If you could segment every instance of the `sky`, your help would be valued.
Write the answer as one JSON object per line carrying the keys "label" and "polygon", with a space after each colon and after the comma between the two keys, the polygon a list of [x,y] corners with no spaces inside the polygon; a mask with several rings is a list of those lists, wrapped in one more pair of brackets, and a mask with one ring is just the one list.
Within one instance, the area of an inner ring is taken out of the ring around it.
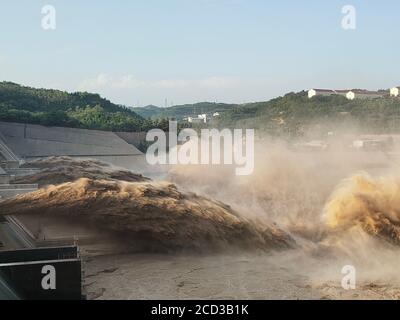
{"label": "sky", "polygon": [[[116,103],[132,106],[144,106],[150,104],[165,106],[203,101],[238,103],[267,100],[288,92],[319,88],[347,89],[351,88],[382,89],[400,85],[399,58],[400,0],[358,0],[336,1],[306,0],[302,1],[288,0],[122,0],[0,0],[0,81],[11,81],[25,85],[74,91],[96,92]],[[344,29],[341,22],[346,15],[341,9],[347,4],[355,8],[355,29]],[[55,8],[55,29],[45,30],[41,23],[49,16],[41,11],[46,4]]]}

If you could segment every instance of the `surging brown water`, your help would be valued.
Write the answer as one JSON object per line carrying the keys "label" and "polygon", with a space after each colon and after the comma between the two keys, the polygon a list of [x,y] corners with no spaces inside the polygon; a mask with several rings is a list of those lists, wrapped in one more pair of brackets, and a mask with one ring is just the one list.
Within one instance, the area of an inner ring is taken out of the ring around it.
{"label": "surging brown water", "polygon": [[[240,249],[269,251],[275,249],[293,248],[295,244],[291,237],[274,225],[254,223],[224,203],[190,192],[181,191],[174,184],[163,181],[151,181],[144,177],[120,170],[116,171],[102,164],[85,162],[65,158],[61,159],[48,159],[46,167],[40,172],[20,179],[19,182],[41,183],[46,186],[37,191],[0,202],[0,214],[13,214],[61,217],[64,221],[69,217],[75,221],[79,219],[85,224],[94,224],[100,229],[111,231],[123,238],[125,242],[131,243],[132,251],[149,252],[169,252],[186,251],[201,252]],[[77,173],[84,177],[76,179]]]}
{"label": "surging brown water", "polygon": [[397,245],[400,245],[400,177],[386,177],[374,178],[365,173],[355,175],[343,181],[333,193],[330,199],[324,209],[324,220],[326,221],[327,227],[333,230],[342,230],[343,232],[356,227],[360,227],[367,233]]}
{"label": "surging brown water", "polygon": [[[257,148],[255,173],[250,176],[240,177],[234,176],[229,168],[194,166],[177,166],[170,172],[169,180],[176,184],[155,182],[128,171],[118,170],[97,162],[87,162],[73,161],[67,158],[42,160],[43,166],[41,173],[19,179],[19,183],[55,184],[48,188],[10,200],[0,205],[4,212],[49,212],[56,211],[67,215],[73,212],[81,212],[83,216],[106,221],[108,225],[118,225],[123,229],[136,230],[138,235],[146,237],[146,233],[155,236],[154,230],[160,231],[160,243],[171,244],[171,248],[191,248],[212,246],[214,240],[220,248],[222,243],[234,243],[238,248],[242,242],[245,247],[262,247],[266,234],[263,229],[274,239],[274,230],[283,230],[297,239],[300,244],[304,239],[315,244],[324,243],[331,237],[338,239],[342,233],[344,238],[353,227],[359,227],[366,234],[391,244],[399,244],[398,217],[399,192],[398,178],[380,178],[376,173],[376,168],[386,167],[386,175],[394,172],[384,155],[379,153],[368,155],[337,149],[321,152],[300,152],[291,150],[281,143],[269,143]],[[290,238],[281,232],[279,238],[288,240],[286,247],[290,247]],[[361,169],[370,172],[350,178]],[[163,226],[165,221],[173,222],[170,228]],[[173,233],[179,238],[167,238]],[[125,225],[119,221],[130,221]],[[38,166],[41,162],[31,164]]]}

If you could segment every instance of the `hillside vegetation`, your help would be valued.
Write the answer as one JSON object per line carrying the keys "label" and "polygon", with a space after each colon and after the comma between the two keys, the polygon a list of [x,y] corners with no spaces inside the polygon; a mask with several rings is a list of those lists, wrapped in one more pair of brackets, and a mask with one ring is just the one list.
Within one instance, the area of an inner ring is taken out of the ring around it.
{"label": "hillside vegetation", "polygon": [[68,93],[60,90],[44,89],[39,89],[23,86],[10,82],[0,82],[0,120],[5,121],[38,124],[49,126],[60,126],[117,131],[137,131],[146,130],[154,127],[165,126],[166,122],[155,122],[144,119],[132,110],[124,106],[117,105],[95,94],[84,92]]}
{"label": "hillside vegetation", "polygon": [[302,135],[311,128],[324,132],[342,130],[356,130],[371,133],[389,133],[400,132],[400,99],[388,97],[375,99],[361,99],[349,100],[344,97],[336,95],[332,96],[317,96],[309,99],[305,91],[297,93],[289,93],[282,97],[276,98],[269,101],[240,105],[229,111],[221,113],[217,123],[218,127],[249,128],[259,129],[274,135],[284,135],[295,136]]}
{"label": "hillside vegetation", "polygon": [[208,102],[200,102],[200,103],[180,105],[165,108],[161,108],[153,105],[148,106],[139,108],[132,108],[136,113],[145,118],[154,119],[174,118],[178,120],[182,120],[185,116],[197,116],[198,114],[220,112],[229,111],[239,106],[236,104],[216,103]]}
{"label": "hillside vegetation", "polygon": [[[211,125],[223,128],[252,128],[276,136],[301,136],[313,129],[322,132],[335,131],[343,129],[363,130],[369,133],[400,133],[400,99],[388,97],[368,100],[358,99],[351,101],[341,96],[317,96],[309,99],[306,92],[290,93],[266,102],[238,104],[210,103],[206,102],[162,108],[155,106],[150,106],[142,108],[130,108],[115,104],[97,94],[84,92],[68,93],[63,91],[47,89],[37,89],[23,86],[9,82],[0,82],[0,120],[54,126],[60,126],[117,131],[144,131],[154,128],[168,129],[168,119],[174,118],[180,121],[186,116],[195,116],[202,113],[209,113],[219,112],[221,116],[215,117]],[[181,122],[180,127],[189,126]]]}

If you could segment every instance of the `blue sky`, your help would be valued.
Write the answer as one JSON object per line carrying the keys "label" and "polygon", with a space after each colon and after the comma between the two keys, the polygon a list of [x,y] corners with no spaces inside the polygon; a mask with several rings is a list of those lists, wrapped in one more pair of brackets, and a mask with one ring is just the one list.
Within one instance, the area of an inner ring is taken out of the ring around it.
{"label": "blue sky", "polygon": [[[288,92],[317,87],[377,89],[400,85],[399,59],[400,1],[392,0],[373,1],[369,0],[328,1],[312,0],[297,1],[241,0],[67,0],[2,0],[0,4],[0,79],[40,87],[56,88],[71,91],[83,90],[99,93],[117,103],[142,106],[148,104],[164,105],[187,103],[200,101],[243,102],[266,100]],[[46,31],[41,28],[41,10],[43,5],[53,5],[56,10],[56,30]],[[345,30],[341,27],[342,7],[349,4],[357,9],[357,26],[355,30]]]}

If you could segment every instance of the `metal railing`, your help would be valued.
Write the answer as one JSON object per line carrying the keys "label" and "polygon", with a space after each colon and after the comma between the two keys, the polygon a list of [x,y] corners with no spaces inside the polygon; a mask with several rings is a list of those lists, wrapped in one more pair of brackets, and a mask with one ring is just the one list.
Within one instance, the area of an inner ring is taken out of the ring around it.
{"label": "metal railing", "polygon": [[7,146],[5,137],[4,137],[2,133],[0,131],[0,152],[7,161],[20,161],[19,157]]}

